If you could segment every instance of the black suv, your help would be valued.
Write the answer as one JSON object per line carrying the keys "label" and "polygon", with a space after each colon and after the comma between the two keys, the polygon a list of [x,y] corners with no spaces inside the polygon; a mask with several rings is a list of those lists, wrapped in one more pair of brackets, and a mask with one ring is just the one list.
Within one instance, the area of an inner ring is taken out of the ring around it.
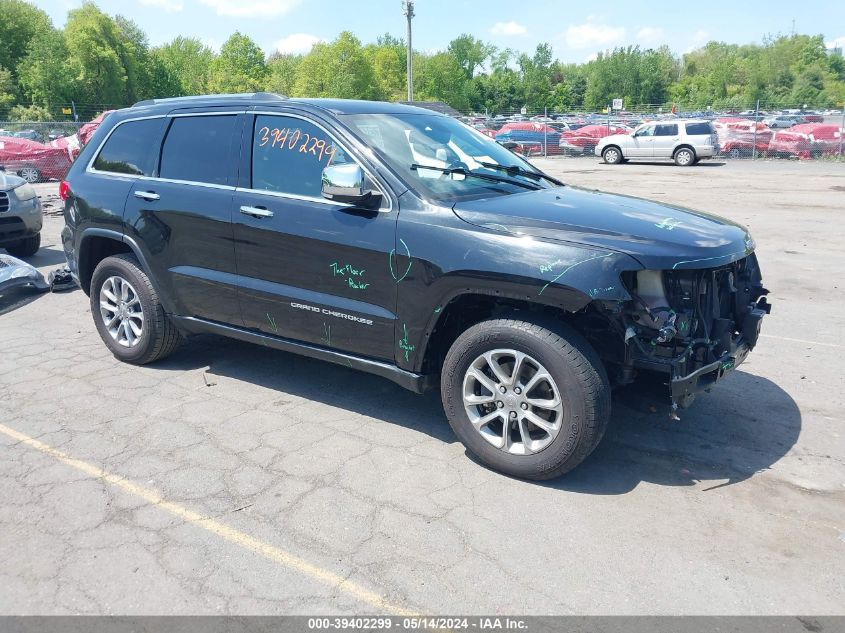
{"label": "black suv", "polygon": [[610,416],[610,388],[649,375],[660,377],[672,407],[683,406],[744,359],[756,342],[767,305],[751,237],[743,227],[713,216],[633,198],[567,187],[460,121],[426,110],[392,103],[289,98],[259,93],[145,101],[112,114],[98,129],[62,182],[66,225],[61,236],[71,269],[90,299],[93,318],[102,339],[116,357],[129,363],[148,364],[172,352],[184,335],[211,332],[366,370],[418,392],[440,385],[444,407],[453,430],[471,452],[494,469],[525,478],[547,479],[571,470],[597,446]]}

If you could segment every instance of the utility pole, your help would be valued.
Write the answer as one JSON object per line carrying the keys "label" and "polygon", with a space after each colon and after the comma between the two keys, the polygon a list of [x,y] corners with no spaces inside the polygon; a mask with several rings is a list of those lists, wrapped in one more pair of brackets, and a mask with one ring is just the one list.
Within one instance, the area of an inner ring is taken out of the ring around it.
{"label": "utility pole", "polygon": [[412,20],[414,16],[414,0],[402,0],[403,12],[407,19],[407,101],[413,102],[413,59],[412,36]]}

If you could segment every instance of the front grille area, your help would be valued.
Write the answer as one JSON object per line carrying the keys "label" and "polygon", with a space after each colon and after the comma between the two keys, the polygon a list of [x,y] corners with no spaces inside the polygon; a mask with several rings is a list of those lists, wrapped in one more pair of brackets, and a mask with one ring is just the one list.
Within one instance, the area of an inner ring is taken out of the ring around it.
{"label": "front grille area", "polygon": [[10,204],[8,193],[4,191],[0,191],[0,214],[8,211]]}
{"label": "front grille area", "polygon": [[26,231],[26,226],[23,221],[23,220],[17,217],[0,217],[0,240],[5,240],[19,237],[23,237]]}

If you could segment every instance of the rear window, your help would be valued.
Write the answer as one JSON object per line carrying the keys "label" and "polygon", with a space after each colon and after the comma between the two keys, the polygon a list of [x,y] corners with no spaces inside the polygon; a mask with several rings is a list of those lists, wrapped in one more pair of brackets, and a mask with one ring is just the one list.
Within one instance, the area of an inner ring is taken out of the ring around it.
{"label": "rear window", "polygon": [[118,125],[111,134],[92,165],[97,170],[109,172],[143,176],[151,176],[154,167],[155,157],[152,147],[151,139],[156,139],[162,124],[162,118],[155,118],[128,122]]}
{"label": "rear window", "polygon": [[655,136],[674,136],[678,134],[678,124],[661,124],[656,126]]}
{"label": "rear window", "polygon": [[163,144],[159,177],[168,179],[213,184],[227,184],[235,160],[229,150],[237,119],[235,115],[191,116],[174,118]]}
{"label": "rear window", "polygon": [[696,123],[686,123],[686,129],[687,135],[708,135],[712,134],[712,129],[710,124],[706,122],[698,122]]}

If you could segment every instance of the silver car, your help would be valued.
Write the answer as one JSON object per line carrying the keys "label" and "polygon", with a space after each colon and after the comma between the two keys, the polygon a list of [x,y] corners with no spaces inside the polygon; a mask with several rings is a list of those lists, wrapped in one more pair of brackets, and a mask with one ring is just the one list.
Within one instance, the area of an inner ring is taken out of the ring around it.
{"label": "silver car", "polygon": [[35,254],[40,249],[40,233],[43,221],[42,206],[34,187],[22,178],[0,170],[0,248],[4,248],[12,255],[19,257],[27,257]]}
{"label": "silver car", "polygon": [[715,131],[708,120],[670,120],[644,123],[636,128],[632,134],[617,134],[604,137],[595,148],[595,154],[602,157],[607,164],[616,164],[630,160],[673,160],[678,166],[689,166],[697,163],[700,159],[713,157],[719,150],[718,141]]}

